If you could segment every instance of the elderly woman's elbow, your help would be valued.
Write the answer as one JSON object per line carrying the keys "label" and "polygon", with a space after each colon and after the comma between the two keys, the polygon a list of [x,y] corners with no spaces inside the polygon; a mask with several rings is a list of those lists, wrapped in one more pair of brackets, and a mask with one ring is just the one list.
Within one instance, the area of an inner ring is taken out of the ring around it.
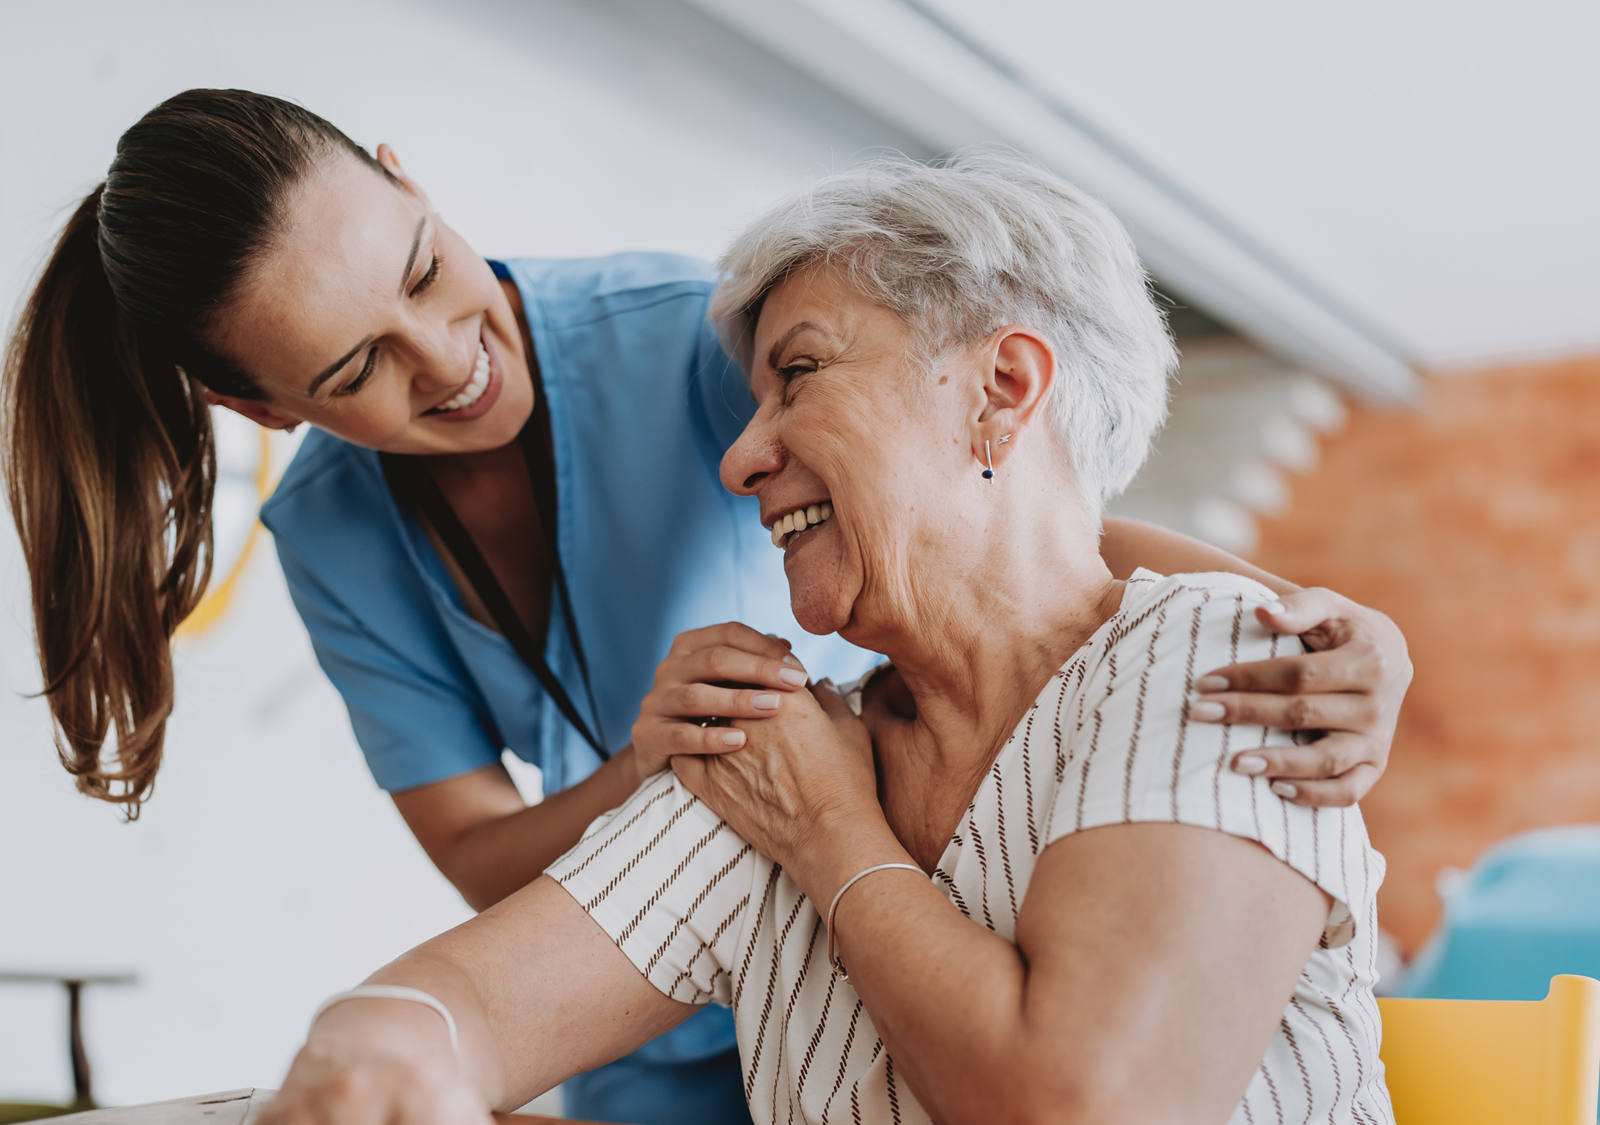
{"label": "elderly woman's elbow", "polygon": [[999,1101],[1006,1108],[1002,1114],[972,1119],[992,1122],[998,1119],[1021,1125],[1102,1125],[1106,1122],[1138,1120],[1142,1122],[1154,1120],[1131,1110],[1149,1100],[1141,1094],[1149,1084],[1149,1074],[1142,1075],[1109,1052],[1095,1051],[1080,1043],[1030,1051],[1011,1078]]}

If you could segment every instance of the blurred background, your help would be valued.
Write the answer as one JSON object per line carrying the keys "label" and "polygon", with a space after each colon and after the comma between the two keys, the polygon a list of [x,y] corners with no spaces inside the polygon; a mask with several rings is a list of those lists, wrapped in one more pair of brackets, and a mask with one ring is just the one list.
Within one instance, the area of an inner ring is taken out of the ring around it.
{"label": "blurred background", "polygon": [[[1005,143],[1030,153],[1101,197],[1127,222],[1170,304],[1185,360],[1171,423],[1148,470],[1116,508],[1210,540],[1304,584],[1326,584],[1391,614],[1407,633],[1417,671],[1386,778],[1363,807],[1390,865],[1381,916],[1401,955],[1414,956],[1446,917],[1440,886],[1461,896],[1484,849],[1526,829],[1600,822],[1600,67],[1600,7],[1589,0],[1353,0],[1336,8],[1263,2],[1106,4],[975,0],[219,0],[0,0],[0,306],[10,318],[69,210],[101,179],[120,132],[161,99],[190,86],[244,86],[297,99],[369,146],[387,140],[448,219],[484,255],[583,255],[652,248],[712,256],[745,221],[804,181],[882,148],[928,157],[968,143]],[[178,702],[156,798],[136,825],[76,794],[54,755],[33,656],[25,577],[10,521],[0,528],[0,973],[138,973],[138,984],[88,990],[84,1018],[101,1102],[144,1101],[279,1080],[316,1001],[468,913],[368,777],[335,692],[321,677],[253,513],[257,492],[292,452],[292,438],[226,428],[218,593],[179,644]],[[59,989],[0,987],[0,1097],[60,1098],[72,1088]],[[1563,895],[1600,899],[1592,836],[1555,835]]]}

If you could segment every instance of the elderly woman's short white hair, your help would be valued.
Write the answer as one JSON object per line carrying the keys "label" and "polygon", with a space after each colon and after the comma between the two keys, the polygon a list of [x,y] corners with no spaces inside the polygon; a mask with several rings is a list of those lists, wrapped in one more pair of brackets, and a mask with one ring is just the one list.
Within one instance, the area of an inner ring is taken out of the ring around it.
{"label": "elderly woman's short white hair", "polygon": [[766,295],[787,276],[813,265],[834,269],[866,299],[897,313],[916,335],[919,362],[929,367],[950,348],[978,342],[1005,324],[1024,323],[1043,333],[1056,351],[1057,375],[1047,415],[1067,442],[1085,501],[1097,519],[1102,504],[1126,488],[1148,455],[1151,443],[1165,416],[1168,378],[1177,362],[1170,335],[1128,234],[1104,205],[1021,156],[971,151],[934,166],[897,156],[877,159],[829,177],[759,219],[736,239],[720,261],[722,277],[711,310],[729,350],[749,372],[755,323]]}

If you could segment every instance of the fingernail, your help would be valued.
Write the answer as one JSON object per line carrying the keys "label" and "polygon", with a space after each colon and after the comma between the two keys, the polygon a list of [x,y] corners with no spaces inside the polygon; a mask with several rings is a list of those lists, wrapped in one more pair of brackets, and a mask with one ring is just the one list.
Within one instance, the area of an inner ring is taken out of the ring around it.
{"label": "fingernail", "polygon": [[1225,691],[1229,688],[1229,681],[1224,677],[1212,674],[1201,677],[1193,682],[1192,686],[1194,691],[1202,693]]}
{"label": "fingernail", "polygon": [[803,669],[803,664],[790,652],[785,655],[782,662],[795,668]]}
{"label": "fingernail", "polygon": [[803,687],[808,681],[807,673],[802,669],[785,667],[779,670],[778,677],[784,684],[797,687]]}
{"label": "fingernail", "polygon": [[1247,775],[1257,775],[1265,772],[1268,766],[1267,762],[1264,758],[1254,755],[1241,755],[1235,760],[1233,768],[1236,772]]}
{"label": "fingernail", "polygon": [[1191,703],[1189,710],[1189,718],[1196,721],[1208,722],[1221,720],[1225,714],[1225,709],[1223,705],[1215,702],[1206,701]]}
{"label": "fingernail", "polygon": [[739,730],[728,730],[723,732],[721,739],[723,744],[731,747],[743,745],[746,737],[744,732]]}
{"label": "fingernail", "polygon": [[1270,787],[1272,792],[1285,799],[1293,799],[1298,793],[1297,787],[1287,782],[1279,781],[1272,783]]}
{"label": "fingernail", "polygon": [[780,696],[775,693],[760,693],[752,697],[752,704],[755,709],[762,710],[776,710],[780,705]]}
{"label": "fingernail", "polygon": [[1259,608],[1273,615],[1279,615],[1285,612],[1285,608],[1281,601],[1272,601],[1263,604]]}

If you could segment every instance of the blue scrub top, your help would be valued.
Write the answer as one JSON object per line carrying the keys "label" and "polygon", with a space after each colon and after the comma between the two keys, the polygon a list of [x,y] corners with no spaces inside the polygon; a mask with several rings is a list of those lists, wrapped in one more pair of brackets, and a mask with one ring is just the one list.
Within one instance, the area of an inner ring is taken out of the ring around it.
{"label": "blue scrub top", "polygon": [[[671,255],[633,253],[593,260],[522,260],[491,264],[521,295],[551,421],[558,502],[558,545],[607,743],[614,751],[624,745],[658,664],[679,632],[731,619],[788,638],[811,675],[847,683],[876,660],[838,638],[806,635],[793,620],[780,553],[760,523],[758,503],[726,493],[717,474],[720,458],[754,412],[743,373],[722,351],[706,314],[714,273],[705,262]],[[574,732],[507,640],[469,616],[432,541],[391,496],[376,453],[316,430],[308,436],[260,516],[273,533],[287,583],[322,667],[345,701],[357,740],[380,787],[397,792],[497,763],[504,747],[541,769],[547,793],[580,782],[600,764],[593,750]],[[633,1056],[660,1063],[703,1058],[733,1047],[733,1022],[723,1008],[703,1011]],[[556,598],[544,651],[550,667],[583,713],[588,706]]]}

